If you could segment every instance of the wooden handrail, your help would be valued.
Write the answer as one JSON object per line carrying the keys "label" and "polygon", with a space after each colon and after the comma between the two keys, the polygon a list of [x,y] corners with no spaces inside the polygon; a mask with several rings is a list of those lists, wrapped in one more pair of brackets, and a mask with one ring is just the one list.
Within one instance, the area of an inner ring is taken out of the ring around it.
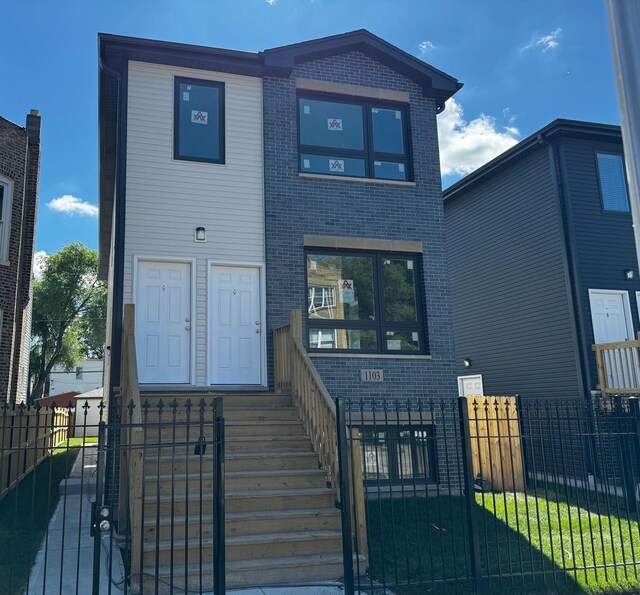
{"label": "wooden handrail", "polygon": [[[339,467],[338,463],[336,406],[325,385],[308,355],[302,343],[302,319],[300,310],[292,310],[290,316],[290,323],[274,329],[274,366],[276,391],[291,392],[293,403],[297,410],[327,478],[328,484],[339,490]],[[352,501],[358,522],[353,528],[353,538],[358,540],[361,556],[367,556],[366,522],[364,502],[364,485],[362,479],[362,468],[352,468],[353,482],[346,482],[353,487]],[[361,465],[361,459],[358,454],[348,458],[356,467]],[[354,447],[361,448],[361,441],[359,435],[354,442]],[[339,500],[343,498],[338,494]]]}
{"label": "wooden handrail", "polygon": [[595,344],[591,347],[595,354],[598,377],[598,386],[603,396],[614,394],[640,394],[640,332],[636,340]]}
{"label": "wooden handrail", "polygon": [[122,527],[128,527],[130,535],[132,586],[140,579],[141,573],[139,552],[142,545],[142,532],[141,528],[142,512],[142,485],[144,478],[143,449],[137,446],[143,443],[142,417],[137,365],[135,334],[135,306],[127,303],[124,307],[122,332],[121,355],[120,415],[121,421],[120,443],[123,447],[121,451],[119,519]]}

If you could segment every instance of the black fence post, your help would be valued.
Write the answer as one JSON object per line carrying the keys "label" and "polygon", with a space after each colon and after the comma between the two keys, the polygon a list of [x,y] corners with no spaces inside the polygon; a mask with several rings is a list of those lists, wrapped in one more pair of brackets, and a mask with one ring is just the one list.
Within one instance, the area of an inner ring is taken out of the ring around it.
{"label": "black fence post", "polygon": [[337,445],[340,499],[342,527],[343,559],[345,595],[354,595],[353,551],[352,538],[351,508],[350,497],[348,485],[348,465],[347,460],[348,454],[346,430],[346,423],[343,399],[339,398],[336,401],[337,435],[338,444]]}
{"label": "black fence post", "polygon": [[468,408],[468,397],[462,396],[458,399],[459,410],[462,459],[464,480],[464,496],[467,519],[469,538],[470,569],[473,581],[474,592],[479,593],[482,588],[482,569],[480,556],[478,522],[476,510],[474,479],[470,432],[470,422]]}
{"label": "black fence post", "polygon": [[636,499],[636,487],[634,479],[633,466],[630,454],[632,448],[634,448],[633,442],[636,440],[636,419],[632,409],[633,405],[629,403],[630,415],[628,419],[631,426],[628,431],[625,417],[622,406],[622,395],[615,395],[615,404],[616,428],[618,435],[619,441],[617,446],[620,450],[620,457],[622,465],[622,478],[624,485],[624,493],[628,511],[636,513],[638,509],[638,503]]}
{"label": "black fence post", "polygon": [[100,421],[98,431],[98,448],[96,466],[96,498],[93,507],[92,529],[94,540],[93,563],[93,572],[92,595],[100,595],[100,568],[102,532],[99,525],[100,521],[99,512],[103,504],[104,472],[106,448],[106,422]]}
{"label": "black fence post", "polygon": [[223,397],[216,397],[214,402],[215,420],[214,456],[215,460],[215,472],[214,476],[215,486],[214,496],[215,500],[214,539],[214,595],[224,595],[226,579],[225,572],[225,455],[225,429],[223,411]]}
{"label": "black fence post", "polygon": [[637,465],[640,465],[640,399],[637,397],[629,397],[630,429],[628,436],[628,449],[623,449],[626,454],[625,460],[622,461],[625,466],[625,486],[627,491],[629,507],[630,512],[638,513],[637,488],[636,482],[638,470],[633,468],[633,460],[635,459]]}

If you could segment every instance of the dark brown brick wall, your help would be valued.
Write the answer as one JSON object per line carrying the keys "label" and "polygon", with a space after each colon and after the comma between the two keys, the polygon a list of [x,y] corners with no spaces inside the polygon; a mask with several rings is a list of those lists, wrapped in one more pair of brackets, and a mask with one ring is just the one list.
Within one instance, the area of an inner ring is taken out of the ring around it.
{"label": "dark brown brick wall", "polygon": [[0,176],[14,185],[10,197],[11,218],[7,258],[0,263],[0,308],[3,312],[2,325],[0,329],[0,402],[4,400],[15,401],[20,384],[19,378],[27,362],[21,360],[22,354],[27,351],[23,347],[23,323],[25,311],[29,307],[32,283],[32,267],[40,153],[40,115],[29,113],[25,129],[0,117]]}

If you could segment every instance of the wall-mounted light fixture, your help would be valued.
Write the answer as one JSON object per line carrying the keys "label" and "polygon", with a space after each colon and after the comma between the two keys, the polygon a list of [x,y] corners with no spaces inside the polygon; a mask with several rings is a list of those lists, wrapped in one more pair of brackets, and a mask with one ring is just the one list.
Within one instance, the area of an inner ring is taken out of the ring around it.
{"label": "wall-mounted light fixture", "polygon": [[470,368],[471,366],[471,360],[469,359],[464,359],[463,362],[465,368]]}
{"label": "wall-mounted light fixture", "polygon": [[197,227],[195,230],[195,236],[194,240],[197,242],[206,242],[206,231],[204,227]]}
{"label": "wall-mounted light fixture", "polygon": [[624,273],[625,275],[625,279],[628,280],[633,280],[635,275],[634,271],[631,269],[625,269]]}

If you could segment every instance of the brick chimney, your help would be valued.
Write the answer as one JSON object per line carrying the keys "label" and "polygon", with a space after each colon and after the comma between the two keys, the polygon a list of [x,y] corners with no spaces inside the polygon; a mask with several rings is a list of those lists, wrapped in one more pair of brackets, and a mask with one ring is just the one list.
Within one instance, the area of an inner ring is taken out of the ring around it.
{"label": "brick chimney", "polygon": [[31,143],[40,144],[40,138],[41,118],[39,114],[39,111],[35,109],[31,109],[26,119],[26,126],[29,140]]}

